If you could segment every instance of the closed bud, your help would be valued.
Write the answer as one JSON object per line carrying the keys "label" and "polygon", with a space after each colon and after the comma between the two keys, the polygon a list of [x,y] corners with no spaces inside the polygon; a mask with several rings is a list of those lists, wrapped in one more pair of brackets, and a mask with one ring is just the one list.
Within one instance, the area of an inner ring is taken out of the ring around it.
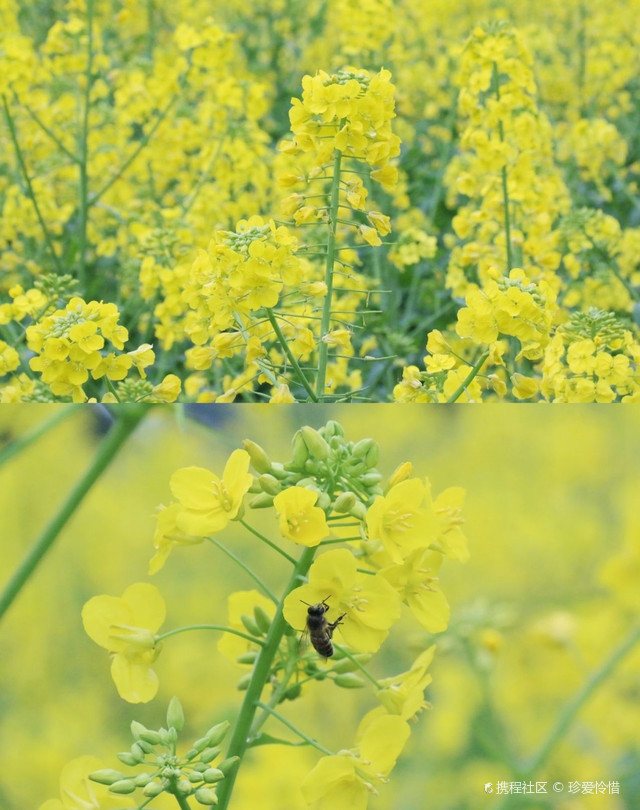
{"label": "closed bud", "polygon": [[166,787],[166,783],[161,782],[157,781],[152,781],[147,784],[143,789],[143,794],[148,797],[154,797],[158,795],[163,792],[164,788]]}
{"label": "closed bud", "polygon": [[254,478],[254,479],[248,490],[249,494],[258,494],[262,492],[262,489],[259,483],[258,479]]}
{"label": "closed bud", "polygon": [[137,721],[131,721],[130,727],[133,738],[137,741],[141,738],[142,733],[146,732],[147,730],[145,726]]}
{"label": "closed bud", "polygon": [[205,763],[211,762],[220,752],[220,748],[216,746],[217,747],[211,747],[206,749],[201,753],[200,760]]}
{"label": "closed bud", "polygon": [[250,501],[250,507],[256,509],[263,508],[267,508],[273,506],[273,496],[263,492]]}
{"label": "closed bud", "polygon": [[210,746],[217,746],[225,737],[230,726],[230,722],[226,720],[215,725],[208,731],[206,736]]}
{"label": "closed bud", "polygon": [[215,783],[225,778],[225,774],[218,768],[208,768],[203,774],[204,780],[209,783]]}
{"label": "closed bud", "polygon": [[300,431],[298,431],[294,434],[293,443],[293,454],[290,466],[295,470],[301,469],[307,460],[309,455],[308,449]]}
{"label": "closed bud", "polygon": [[320,492],[317,499],[316,506],[326,511],[330,508],[331,504],[331,500],[329,495],[325,492]]}
{"label": "closed bud", "polygon": [[105,785],[110,785],[118,781],[124,780],[125,778],[123,774],[113,769],[102,769],[89,774],[89,780]]}
{"label": "closed bud", "polygon": [[138,742],[132,744],[130,751],[132,755],[135,759],[136,763],[140,763],[144,761],[145,756],[145,752]]}
{"label": "closed bud", "polygon": [[413,472],[413,466],[411,462],[403,462],[394,471],[389,479],[387,486],[387,491],[399,483],[409,478]]}
{"label": "closed bud", "polygon": [[249,455],[251,460],[251,464],[258,473],[268,473],[271,469],[271,463],[266,453],[262,447],[256,443],[246,438],[242,443],[243,448]]}
{"label": "closed bud", "polygon": [[360,676],[353,672],[349,672],[342,674],[338,674],[334,679],[337,686],[344,688],[361,688],[365,686],[365,681]]}
{"label": "closed bud", "polygon": [[152,775],[147,773],[142,773],[137,775],[133,778],[134,784],[138,787],[144,787],[152,780]]}
{"label": "closed bud", "polygon": [[190,781],[186,778],[182,777],[177,782],[175,787],[176,791],[182,795],[190,795],[193,789]]}
{"label": "closed bud", "polygon": [[379,445],[375,442],[368,451],[365,457],[365,462],[366,466],[370,469],[375,468],[379,460],[380,452]]}
{"label": "closed bud", "polygon": [[158,745],[161,741],[161,736],[157,731],[145,729],[140,735],[140,739],[139,742],[143,742],[147,743],[151,747]]}
{"label": "closed bud", "polygon": [[272,465],[271,472],[278,480],[282,480],[286,478],[288,474],[283,464],[279,462],[273,462]]}
{"label": "closed bud", "polygon": [[340,494],[334,502],[333,507],[334,511],[340,513],[348,513],[355,506],[356,500],[356,495],[352,492],[348,491]]}
{"label": "closed bud", "polygon": [[[142,737],[135,743],[141,750],[147,754],[154,753],[154,745],[148,742]],[[153,732],[145,732],[145,734],[151,733]]]}
{"label": "closed bud", "polygon": [[344,437],[344,430],[341,424],[334,420],[329,420],[326,424],[323,430],[326,436],[337,436]]}
{"label": "closed bud", "polygon": [[288,688],[283,698],[287,700],[292,700],[296,699],[301,695],[302,689],[300,684],[295,684]]}
{"label": "closed bud", "polygon": [[199,783],[203,781],[203,773],[198,771],[194,771],[189,773],[187,777],[191,783]]}
{"label": "closed bud", "polygon": [[169,744],[173,744],[173,743],[177,742],[178,733],[175,727],[170,727],[167,731],[167,737]]}
{"label": "closed bud", "polygon": [[251,681],[251,673],[248,673],[238,680],[237,689],[240,691],[246,691],[248,688]]}
{"label": "closed bud", "polygon": [[376,444],[374,440],[370,438],[366,438],[357,442],[354,446],[351,454],[355,457],[362,459],[366,458],[371,448]]}
{"label": "closed bud", "polygon": [[269,630],[271,626],[272,620],[266,612],[261,606],[257,605],[254,608],[254,617],[256,624],[260,629],[261,633],[266,634]]}
{"label": "closed bud", "polygon": [[132,780],[128,779],[124,779],[116,782],[110,785],[109,789],[112,793],[125,795],[132,793],[136,790],[136,786]]}
{"label": "closed bud", "polygon": [[349,514],[353,517],[360,521],[364,521],[366,517],[367,509],[365,505],[362,502],[358,501],[350,511]]}
{"label": "closed bud", "polygon": [[124,764],[130,766],[134,766],[140,763],[138,758],[131,754],[131,752],[121,752],[116,754],[117,758]]}
{"label": "closed bud", "polygon": [[180,702],[178,698],[174,696],[170,701],[167,712],[167,723],[169,728],[173,728],[177,731],[181,731],[184,725],[184,713]]}
{"label": "closed bud", "polygon": [[209,741],[206,735],[204,737],[200,738],[193,743],[192,749],[197,753],[202,751],[209,746]]}
{"label": "closed bud", "polygon": [[259,476],[258,481],[262,490],[270,495],[276,495],[281,491],[282,487],[280,483],[276,477],[270,474],[263,474]]}
{"label": "closed bud", "polygon": [[330,449],[326,440],[322,437],[318,431],[308,426],[304,426],[299,430],[310,455],[319,460],[324,460],[329,457]]}
{"label": "closed bud", "polygon": [[257,658],[258,652],[248,652],[243,654],[242,654],[235,659],[240,664],[253,664]]}
{"label": "closed bud", "polygon": [[196,790],[193,797],[201,804],[205,806],[214,806],[218,804],[218,797],[213,789],[203,787]]}
{"label": "closed bud", "polygon": [[257,636],[261,635],[261,631],[253,617],[243,614],[241,617],[241,621],[246,630],[252,635]]}
{"label": "closed bud", "polygon": [[227,776],[234,767],[239,760],[239,756],[234,756],[224,760],[218,765],[218,769],[220,770]]}
{"label": "closed bud", "polygon": [[371,471],[361,476],[359,480],[364,486],[368,488],[375,485],[379,484],[382,479],[382,475],[378,472]]}

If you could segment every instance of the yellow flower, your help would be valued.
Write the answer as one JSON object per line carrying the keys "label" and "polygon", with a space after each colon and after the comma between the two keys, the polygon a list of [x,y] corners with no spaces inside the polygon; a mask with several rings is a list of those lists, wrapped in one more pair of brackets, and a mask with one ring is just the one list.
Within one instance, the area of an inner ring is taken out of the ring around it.
{"label": "yellow flower", "polygon": [[304,799],[313,810],[365,810],[369,794],[375,791],[374,784],[384,782],[394,766],[410,735],[409,726],[400,716],[371,712],[363,718],[356,737],[357,747],[354,751],[322,758],[301,784]]}
{"label": "yellow flower", "polygon": [[383,687],[376,695],[388,713],[398,715],[407,720],[413,719],[427,705],[424,701],[424,690],[431,682],[432,678],[428,673],[428,669],[433,659],[436,648],[434,644],[418,656],[409,671],[378,681]]}
{"label": "yellow flower", "polygon": [[309,547],[317,545],[330,534],[324,511],[315,505],[318,499],[318,493],[303,487],[295,486],[280,492],[274,499],[274,505],[279,515],[279,526],[281,534],[292,541]]}
{"label": "yellow flower", "polygon": [[[242,617],[247,617],[252,621],[254,614],[254,609],[259,606],[269,617],[273,618],[275,611],[274,603],[265,596],[256,590],[232,592],[228,598],[228,618],[227,627],[243,632],[248,632],[247,627],[243,624]],[[217,643],[218,650],[231,662],[237,663],[238,657],[246,653],[258,650],[258,646],[238,636],[227,633],[223,633]]]}
{"label": "yellow flower", "polygon": [[180,503],[174,503],[167,507],[162,507],[158,513],[156,529],[154,537],[154,545],[156,552],[150,562],[148,573],[152,575],[158,572],[164,565],[174,545],[190,545],[199,543],[203,541],[203,537],[195,537],[181,532],[176,521],[181,509]]}
{"label": "yellow flower", "polygon": [[376,652],[387,636],[389,627],[400,617],[400,597],[381,575],[368,575],[357,571],[357,560],[348,549],[340,549],[322,554],[311,566],[308,583],[293,590],[286,598],[283,611],[286,620],[296,631],[305,628],[307,606],[303,603],[316,604],[325,600],[330,605],[329,621],[334,621],[338,615],[346,614],[337,631],[346,644],[358,652]]}
{"label": "yellow flower", "polygon": [[432,633],[443,632],[447,627],[450,615],[450,607],[438,584],[438,575],[443,559],[442,554],[435,551],[419,549],[409,555],[402,564],[389,566],[383,569],[381,573],[406,602],[416,618],[425,629]]}
{"label": "yellow flower", "polygon": [[391,488],[386,496],[378,496],[368,511],[366,521],[369,539],[380,541],[395,563],[401,563],[405,557],[418,548],[426,548],[435,532],[435,521],[433,513],[424,509],[423,504],[427,491],[425,486],[421,480],[415,478],[403,481]]}
{"label": "yellow flower", "polygon": [[111,674],[120,696],[130,703],[149,702],[155,695],[158,688],[158,677],[151,667],[159,652],[155,637],[156,632],[165,619],[165,603],[160,593],[153,585],[146,583],[137,583],[127,588],[121,597],[102,595],[94,597],[85,604],[82,611],[82,619],[85,630],[91,639],[100,646],[108,650],[112,657]]}
{"label": "yellow flower", "polygon": [[109,810],[113,808],[132,807],[134,802],[123,796],[110,793],[107,786],[90,781],[89,774],[104,767],[100,760],[92,756],[81,756],[67,763],[62,769],[59,782],[61,799],[49,799],[39,806],[39,810]]}
{"label": "yellow flower", "polygon": [[192,536],[201,537],[220,531],[226,527],[229,521],[236,518],[241,507],[243,499],[253,480],[252,476],[248,473],[250,458],[246,451],[238,449],[232,453],[225,467],[222,479],[208,470],[198,467],[181,468],[173,474],[170,481],[171,490],[181,507],[176,516],[176,525],[180,531]]}

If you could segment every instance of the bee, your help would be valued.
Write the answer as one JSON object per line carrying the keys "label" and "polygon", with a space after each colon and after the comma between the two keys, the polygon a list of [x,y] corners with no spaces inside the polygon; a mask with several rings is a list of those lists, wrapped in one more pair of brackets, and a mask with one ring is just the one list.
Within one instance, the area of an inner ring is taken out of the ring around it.
{"label": "bee", "polygon": [[306,633],[308,633],[310,642],[319,655],[326,658],[333,656],[334,652],[334,647],[331,641],[334,631],[342,622],[346,614],[342,614],[333,622],[329,622],[326,618],[326,614],[330,608],[327,602],[328,597],[321,602],[316,604],[303,603],[308,605],[306,621]]}

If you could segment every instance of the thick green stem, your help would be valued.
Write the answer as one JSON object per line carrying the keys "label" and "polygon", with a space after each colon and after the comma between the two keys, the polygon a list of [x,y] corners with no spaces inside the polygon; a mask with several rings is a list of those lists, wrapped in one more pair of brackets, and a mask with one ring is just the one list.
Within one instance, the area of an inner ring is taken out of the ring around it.
{"label": "thick green stem", "polygon": [[299,383],[304,387],[312,401],[317,402],[318,398],[314,392],[309,382],[301,369],[299,364],[292,352],[286,339],[281,331],[273,312],[269,307],[266,310],[269,321],[273,329],[279,343],[295,372]]}
{"label": "thick green stem", "polygon": [[89,203],[88,176],[88,147],[90,98],[92,83],[93,55],[93,17],[94,11],[93,0],[87,0],[87,63],[85,77],[83,116],[80,137],[79,186],[79,233],[78,262],[79,270],[78,274],[81,285],[85,288],[86,273],[87,232]]}
{"label": "thick green stem", "polygon": [[[505,231],[507,262],[507,269],[509,273],[514,265],[511,238],[511,229],[509,201],[507,169],[504,165],[501,170],[502,180],[503,200],[505,227]],[[500,101],[499,76],[496,63],[494,61],[493,66],[493,76],[494,90],[498,101]],[[504,143],[504,128],[501,119],[498,123],[500,141]]]}
{"label": "thick green stem", "polygon": [[174,787],[173,794],[181,810],[190,810],[191,807],[186,797],[181,795]]}
{"label": "thick green stem", "polygon": [[39,423],[29,431],[10,442],[0,449],[0,467],[40,438],[65,419],[78,410],[80,406],[76,405],[62,406],[58,405],[54,407],[52,416],[45,420]]}
{"label": "thick green stem", "polygon": [[199,630],[213,630],[235,635],[248,641],[263,646],[263,641],[248,634],[222,625],[210,624],[197,624],[176,628],[172,630],[156,636],[156,642],[160,642],[168,638],[188,631]]}
{"label": "thick green stem", "polygon": [[[292,648],[290,643],[290,654],[279,682],[274,689],[271,697],[268,703],[268,707],[273,708],[279,704],[286,693],[290,679],[297,666],[298,660],[297,650]],[[253,741],[268,718],[269,714],[268,709],[263,709],[262,715],[256,719],[251,728],[249,735]],[[293,643],[297,646],[298,642],[294,639]]]}
{"label": "thick green stem", "polygon": [[325,272],[325,278],[326,292],[323,307],[320,331],[320,341],[318,355],[318,371],[316,383],[316,395],[319,401],[324,398],[325,391],[326,371],[329,346],[325,339],[330,329],[331,320],[336,233],[339,204],[339,189],[342,154],[340,150],[335,150],[332,181],[330,197],[329,217]]}
{"label": "thick green stem", "polygon": [[11,139],[22,176],[27,188],[27,193],[34,207],[35,212],[57,272],[63,274],[63,267],[55,251],[53,240],[42,215],[20,146],[16,131],[14,122],[10,112],[6,96],[3,93],[2,98],[5,118],[9,129]]}
{"label": "thick green stem", "polygon": [[455,403],[462,394],[477,375],[485,362],[489,356],[489,349],[481,355],[465,379],[452,395],[448,398],[447,403]]}
{"label": "thick green stem", "polygon": [[302,553],[287,584],[265,641],[265,645],[260,652],[254,666],[251,679],[237,719],[234,728],[226,755],[227,759],[236,756],[241,759],[221,783],[218,793],[218,810],[227,810],[237,774],[248,745],[250,731],[261,695],[267,682],[273,661],[286,628],[286,622],[283,615],[283,607],[286,596],[303,581],[311,565],[316,548],[306,548]]}
{"label": "thick green stem", "polygon": [[135,410],[127,410],[102,441],[90,466],[73,488],[55,516],[47,526],[9,580],[0,596],[0,618],[4,615],[52,545],[94,484],[100,477],[118,453],[148,410],[145,405]]}

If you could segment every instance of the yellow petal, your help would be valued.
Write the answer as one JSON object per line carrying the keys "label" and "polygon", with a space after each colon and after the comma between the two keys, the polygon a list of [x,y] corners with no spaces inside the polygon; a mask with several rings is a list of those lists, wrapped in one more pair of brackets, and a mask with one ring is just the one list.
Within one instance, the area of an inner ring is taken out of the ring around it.
{"label": "yellow petal", "polygon": [[158,688],[158,678],[155,672],[150,668],[146,662],[117,653],[113,658],[111,666],[111,675],[121,698],[131,703],[149,702],[156,695]]}

